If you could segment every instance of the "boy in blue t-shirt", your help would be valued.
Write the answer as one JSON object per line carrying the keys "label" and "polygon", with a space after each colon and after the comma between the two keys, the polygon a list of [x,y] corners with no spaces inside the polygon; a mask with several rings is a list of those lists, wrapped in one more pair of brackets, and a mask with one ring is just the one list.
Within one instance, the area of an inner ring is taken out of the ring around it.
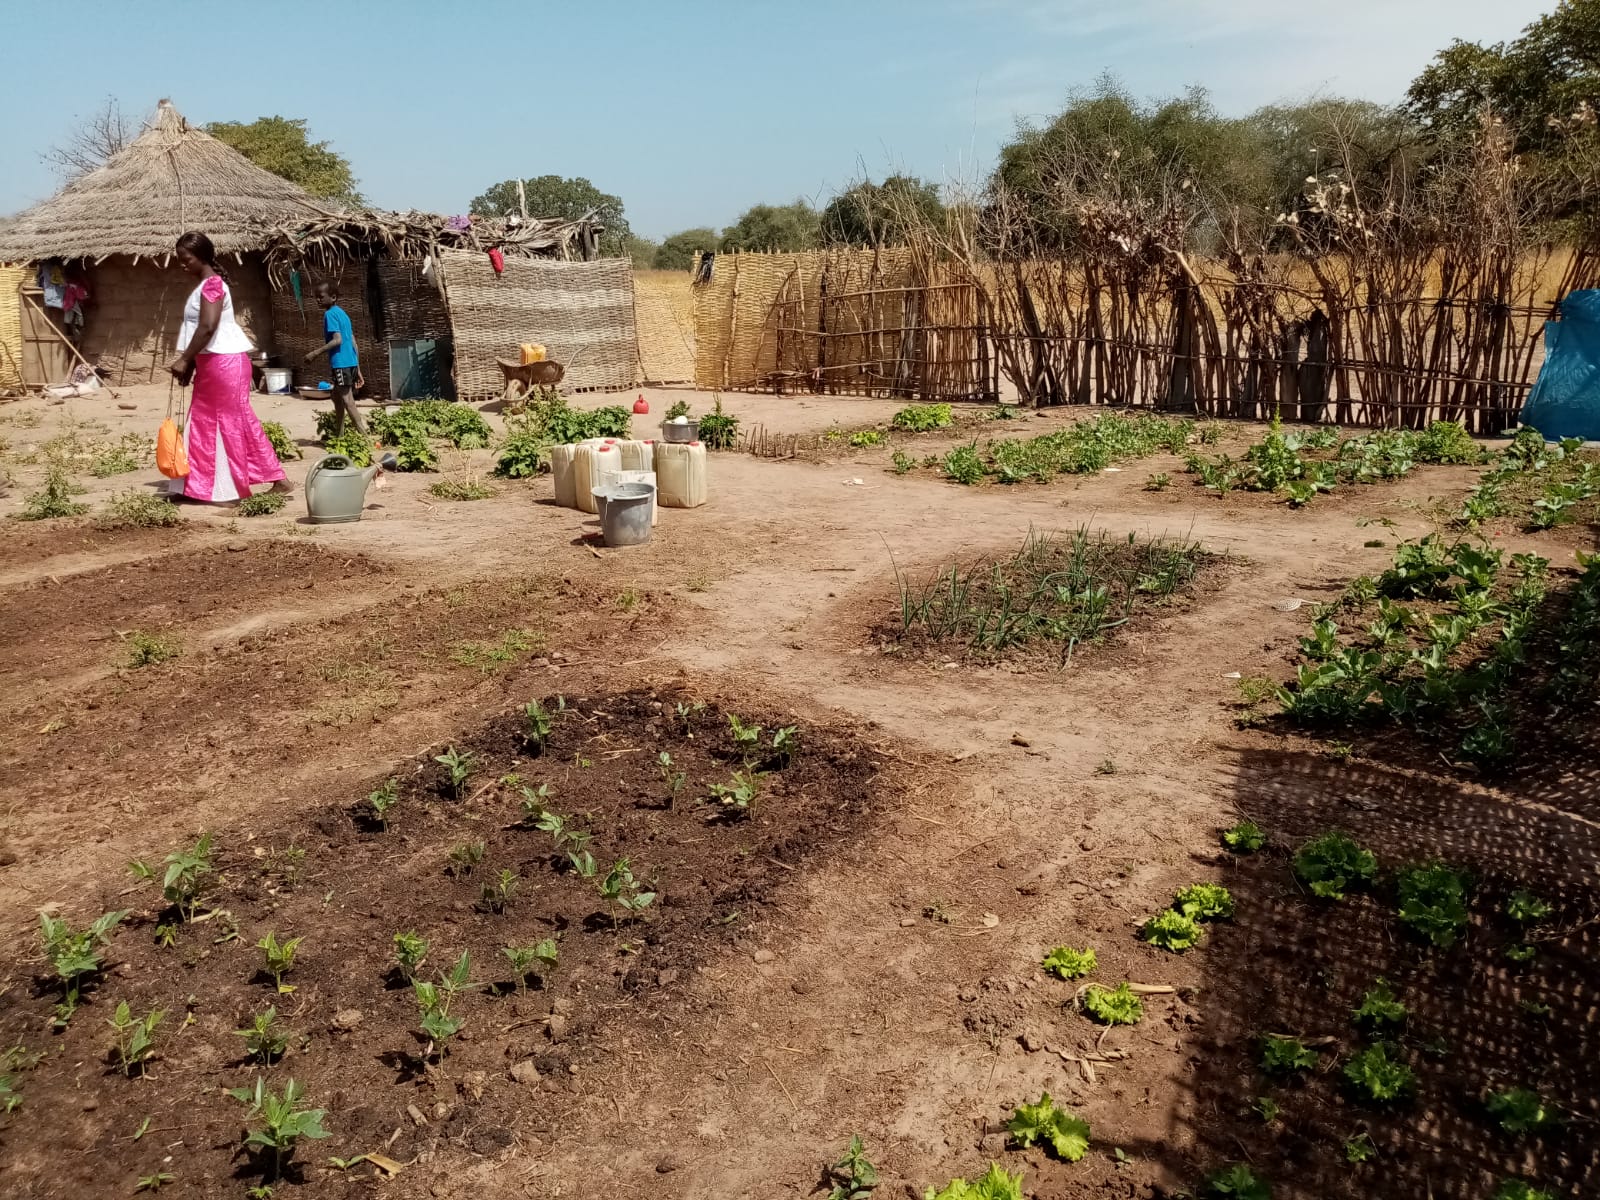
{"label": "boy in blue t-shirt", "polygon": [[343,432],[346,414],[358,432],[364,435],[367,431],[356,405],[355,391],[364,386],[357,349],[349,316],[337,303],[338,293],[334,284],[324,281],[317,285],[315,296],[324,311],[324,344],[306,355],[307,362],[324,353],[329,355],[335,405],[334,432],[336,436]]}

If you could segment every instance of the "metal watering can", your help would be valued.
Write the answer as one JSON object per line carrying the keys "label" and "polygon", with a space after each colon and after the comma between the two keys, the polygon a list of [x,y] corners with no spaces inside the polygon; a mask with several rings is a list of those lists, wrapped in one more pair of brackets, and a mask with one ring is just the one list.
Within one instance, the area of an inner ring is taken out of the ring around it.
{"label": "metal watering can", "polygon": [[340,454],[329,454],[314,463],[306,476],[304,487],[309,519],[313,523],[341,523],[359,520],[364,507],[366,489],[381,468],[393,469],[396,465],[395,457],[388,453],[371,466],[364,468],[354,466],[348,457]]}

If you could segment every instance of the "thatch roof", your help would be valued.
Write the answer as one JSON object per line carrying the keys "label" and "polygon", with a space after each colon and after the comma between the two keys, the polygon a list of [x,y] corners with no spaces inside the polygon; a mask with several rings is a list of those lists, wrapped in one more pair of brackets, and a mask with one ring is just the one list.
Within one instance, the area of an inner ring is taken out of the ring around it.
{"label": "thatch roof", "polygon": [[500,250],[508,256],[589,260],[596,257],[598,240],[604,226],[593,213],[577,219],[502,217],[452,217],[415,211],[400,213],[369,209],[335,212],[319,209],[279,223],[255,222],[274,279],[303,264],[317,268],[380,251],[397,260],[422,260],[436,255],[441,249]]}
{"label": "thatch roof", "polygon": [[321,209],[302,188],[256,165],[224,143],[188,123],[167,100],[162,100],[148,129],[99,168],[69,183],[54,197],[0,223],[0,262],[29,262],[52,258],[99,258],[115,255],[165,255],[184,231],[205,231],[219,251],[234,252],[261,248],[260,222],[277,223]]}

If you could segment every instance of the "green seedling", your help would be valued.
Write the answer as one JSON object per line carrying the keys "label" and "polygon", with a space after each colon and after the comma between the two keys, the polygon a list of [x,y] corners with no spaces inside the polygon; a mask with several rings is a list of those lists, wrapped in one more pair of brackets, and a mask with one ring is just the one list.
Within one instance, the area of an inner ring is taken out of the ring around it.
{"label": "green seedling", "polygon": [[135,1193],[144,1192],[157,1192],[163,1185],[174,1181],[176,1176],[170,1173],[159,1171],[153,1174],[139,1177],[134,1188]]}
{"label": "green seedling", "polygon": [[[208,831],[188,850],[173,851],[163,862],[164,870],[161,884],[164,899],[177,908],[183,921],[193,921],[200,901],[200,895],[204,880],[214,873],[211,856],[212,836]],[[157,870],[141,860],[133,860],[128,865],[129,872],[139,881],[154,882]]]}
{"label": "green seedling", "polygon": [[1262,1036],[1262,1069],[1273,1074],[1283,1074],[1312,1069],[1317,1063],[1317,1053],[1305,1045],[1299,1038],[1270,1034]]}
{"label": "green seedling", "polygon": [[484,908],[495,913],[503,913],[515,896],[520,884],[520,876],[515,872],[508,869],[501,869],[495,878],[484,882],[481,893],[481,901]]}
{"label": "green seedling", "polygon": [[1086,948],[1081,951],[1065,946],[1059,946],[1052,949],[1044,958],[1041,964],[1044,970],[1064,980],[1072,980],[1091,973],[1097,966],[1096,951],[1092,948]]}
{"label": "green seedling", "polygon": [[525,705],[522,710],[524,720],[523,729],[524,740],[531,747],[542,750],[548,741],[554,726],[552,714],[536,700]]}
{"label": "green seedling", "polygon": [[1524,924],[1534,924],[1546,920],[1553,914],[1554,910],[1550,904],[1538,896],[1524,889],[1518,889],[1511,894],[1505,905],[1505,913],[1511,920]]}
{"label": "green seedling", "polygon": [[878,1184],[878,1173],[876,1167],[865,1155],[863,1139],[855,1134],[840,1159],[828,1167],[824,1182],[831,1187],[827,1200],[866,1200]]}
{"label": "green seedling", "polygon": [[1326,899],[1341,900],[1349,889],[1370,885],[1377,872],[1376,855],[1358,845],[1346,835],[1337,831],[1331,831],[1304,843],[1293,860],[1293,871],[1315,896]]}
{"label": "green seedling", "polygon": [[674,760],[668,751],[660,751],[657,760],[657,768],[669,801],[669,809],[675,809],[678,798],[686,785],[686,773],[680,770],[675,770]]}
{"label": "green seedling", "polygon": [[924,1194],[924,1200],[1025,1200],[1022,1190],[1023,1171],[1012,1176],[995,1163],[991,1163],[988,1172],[974,1183],[960,1177],[954,1178],[942,1189],[928,1188]]}
{"label": "green seedling", "polygon": [[1351,1164],[1359,1164],[1370,1160],[1376,1153],[1376,1147],[1367,1133],[1361,1132],[1345,1140],[1343,1147],[1346,1161]]}
{"label": "green seedling", "polygon": [[370,793],[367,799],[367,805],[374,823],[385,830],[388,826],[388,814],[398,801],[398,780],[391,778]]}
{"label": "green seedling", "polygon": [[1093,1020],[1106,1025],[1131,1025],[1137,1023],[1143,1016],[1142,1000],[1128,982],[1122,982],[1114,990],[1097,984],[1088,986],[1081,999],[1083,1009]]}
{"label": "green seedling", "polygon": [[1036,1104],[1021,1104],[1014,1111],[1006,1126],[1008,1134],[1019,1147],[1026,1149],[1038,1144],[1044,1146],[1054,1157],[1067,1162],[1077,1162],[1083,1158],[1089,1146],[1090,1128],[1089,1124],[1055,1105],[1047,1091]]}
{"label": "green seedling", "polygon": [[1118,768],[1114,760],[1107,758],[1099,763],[1094,769],[1094,774],[1102,776],[1112,776],[1118,773]]}
{"label": "green seedling", "polygon": [[270,1006],[266,1011],[252,1014],[251,1023],[248,1027],[233,1031],[235,1035],[243,1038],[249,1054],[265,1065],[269,1065],[286,1051],[289,1043],[289,1036],[277,1023],[277,1012],[275,1006]]}
{"label": "green seedling", "polygon": [[434,761],[445,767],[447,771],[451,795],[458,800],[462,799],[466,786],[476,765],[476,758],[471,752],[460,753],[452,746],[444,753],[434,757]]}
{"label": "green seedling", "polygon": [[1201,940],[1202,931],[1197,921],[1186,914],[1170,908],[1149,919],[1141,929],[1139,936],[1151,944],[1173,953],[1181,953],[1193,947]]}
{"label": "green seedling", "polygon": [[1230,1200],[1271,1200],[1270,1185],[1245,1164],[1233,1164],[1209,1176],[1206,1183],[1206,1197],[1224,1197]]}
{"label": "green seedling", "polygon": [[730,728],[735,746],[740,752],[748,769],[754,762],[758,754],[762,727],[754,724],[746,725],[734,714],[729,715]]}
{"label": "green seedling", "polygon": [[[541,823],[548,814],[554,816],[548,806],[551,792],[548,784],[541,784],[536,788],[520,787],[520,795],[521,823],[550,832],[546,826]],[[555,817],[558,823],[555,828],[560,829],[564,824],[559,817]]]}
{"label": "green seedling", "polygon": [[1501,1182],[1493,1195],[1492,1200],[1557,1200],[1554,1192],[1537,1188],[1525,1180],[1509,1178]]}
{"label": "green seedling", "polygon": [[265,1080],[258,1076],[254,1088],[229,1089],[227,1094],[247,1105],[247,1121],[254,1126],[247,1131],[245,1148],[272,1152],[272,1168],[269,1179],[280,1177],[285,1158],[291,1157],[300,1138],[316,1140],[329,1136],[322,1126],[325,1109],[303,1109],[297,1106],[305,1093],[303,1087],[293,1079],[287,1080],[282,1097],[267,1088]]}
{"label": "green seedling", "polygon": [[1229,851],[1240,854],[1249,854],[1257,852],[1266,845],[1266,837],[1263,831],[1253,822],[1245,820],[1226,830],[1221,835],[1222,845]]}
{"label": "green seedling", "polygon": [[482,863],[486,849],[485,843],[479,840],[459,844],[450,851],[448,871],[458,879],[471,874],[473,869]]}
{"label": "green seedling", "polygon": [[155,929],[154,938],[156,945],[161,948],[170,948],[176,944],[178,927],[175,923],[158,923]]}
{"label": "green seedling", "polygon": [[395,933],[393,936],[395,963],[402,976],[409,981],[413,981],[418,971],[426,960],[429,948],[429,942],[413,931]]}
{"label": "green seedling", "polygon": [[1226,887],[1216,884],[1201,883],[1191,885],[1178,892],[1172,908],[1198,922],[1232,919],[1235,911],[1234,901]]}
{"label": "green seedling", "polygon": [[1490,1093],[1486,1098],[1485,1105],[1488,1112],[1504,1132],[1515,1135],[1541,1132],[1559,1125],[1561,1119],[1559,1111],[1531,1089],[1517,1088],[1501,1092]]}
{"label": "green seedling", "polygon": [[796,726],[788,726],[777,729],[772,736],[771,745],[774,755],[784,767],[788,767],[799,753],[800,739]]}
{"label": "green seedling", "polygon": [[1374,981],[1373,987],[1365,993],[1362,1004],[1351,1012],[1353,1019],[1357,1024],[1370,1028],[1401,1025],[1406,1019],[1408,1012],[1404,1004],[1397,999],[1389,983],[1381,977]]}
{"label": "green seedling", "polygon": [[1525,965],[1534,961],[1538,955],[1538,950],[1535,945],[1527,943],[1519,943],[1506,946],[1504,950],[1504,955],[1508,961],[1518,965]]}
{"label": "green seedling", "polygon": [[747,816],[755,811],[761,788],[761,774],[749,769],[735,773],[728,784],[709,784],[710,796],[719,801],[724,807]]}
{"label": "green seedling", "polygon": [[441,1055],[448,1040],[458,1034],[465,1023],[463,1019],[449,1016],[450,1008],[459,994],[469,986],[470,972],[470,952],[464,951],[448,972],[440,972],[438,984],[419,981],[413,983],[414,995],[421,1014],[420,1029],[429,1042],[425,1056],[431,1056],[437,1046]]}
{"label": "green seedling", "polygon": [[602,899],[614,906],[613,925],[617,925],[619,912],[635,917],[649,906],[657,897],[656,891],[642,891],[640,883],[634,877],[627,858],[622,858],[615,863],[599,885],[599,893]]}
{"label": "green seedling", "polygon": [[691,731],[694,723],[705,710],[705,703],[696,701],[690,704],[677,702],[674,707],[674,711],[686,734],[692,737]]}
{"label": "green seedling", "polygon": [[1388,1104],[1404,1099],[1415,1089],[1415,1074],[1409,1066],[1393,1058],[1385,1045],[1379,1042],[1349,1060],[1344,1069],[1344,1076],[1354,1094],[1363,1101],[1376,1104]]}
{"label": "green seedling", "polygon": [[1258,1113],[1264,1123],[1271,1124],[1281,1116],[1281,1106],[1271,1096],[1259,1096],[1251,1106],[1254,1111]]}
{"label": "green seedling", "polygon": [[568,861],[574,872],[581,878],[593,878],[597,873],[597,864],[592,854],[586,850],[568,852]]}
{"label": "green seedling", "polygon": [[40,934],[46,956],[50,961],[63,985],[63,1001],[56,1006],[53,1023],[56,1028],[65,1028],[77,1006],[85,979],[99,972],[101,965],[98,948],[109,944],[111,931],[127,916],[124,910],[104,913],[85,930],[74,930],[62,919],[44,912],[40,912]]}
{"label": "green seedling", "polygon": [[1435,861],[1424,865],[1401,870],[1397,877],[1400,904],[1399,917],[1402,923],[1437,947],[1446,948],[1453,946],[1467,927],[1469,918],[1467,906],[1469,883],[1467,876],[1443,863]]}
{"label": "green seedling", "polygon": [[554,939],[546,938],[534,945],[519,947],[505,946],[501,952],[512,965],[518,990],[525,991],[527,976],[537,967],[542,968],[542,974],[547,977],[554,974],[559,962],[559,949]]}
{"label": "green seedling", "polygon": [[280,943],[276,939],[275,931],[270,931],[256,945],[263,951],[266,972],[271,975],[280,994],[292,993],[295,989],[293,985],[284,984],[283,977],[293,968],[298,946],[304,939],[300,937],[289,938]]}
{"label": "green seedling", "polygon": [[116,1034],[116,1046],[120,1068],[125,1075],[141,1074],[154,1049],[153,1032],[165,1015],[163,1010],[155,1009],[141,1018],[135,1018],[127,1001],[120,1001],[113,1017],[106,1022]]}

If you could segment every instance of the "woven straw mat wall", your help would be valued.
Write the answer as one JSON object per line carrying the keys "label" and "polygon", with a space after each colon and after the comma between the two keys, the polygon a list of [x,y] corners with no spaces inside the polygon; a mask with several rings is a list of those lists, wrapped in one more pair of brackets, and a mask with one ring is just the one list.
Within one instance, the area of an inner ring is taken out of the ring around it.
{"label": "woven straw mat wall", "polygon": [[28,274],[27,268],[0,265],[0,387],[19,387],[22,383],[20,372],[22,355],[19,288]]}
{"label": "woven straw mat wall", "polygon": [[314,297],[315,282],[329,277],[338,288],[340,305],[349,315],[366,386],[361,395],[364,399],[388,400],[389,394],[388,346],[377,337],[369,306],[367,259],[351,259],[332,269],[320,270],[315,278],[302,277],[302,300],[298,306],[288,280],[270,291],[276,349],[282,366],[292,369],[294,386],[311,386],[330,377],[327,357],[320,357],[307,365],[304,355],[324,343],[323,314]]}
{"label": "woven straw mat wall", "polygon": [[496,359],[516,360],[521,342],[544,343],[549,357],[567,366],[564,387],[575,390],[620,390],[634,383],[639,355],[634,312],[633,271],[627,259],[611,259],[585,263],[507,257],[503,275],[496,275],[485,255],[474,251],[442,249],[453,333],[457,390],[462,399],[483,400],[501,396],[505,383]]}
{"label": "woven straw mat wall", "polygon": [[382,302],[382,324],[385,337],[392,340],[449,338],[451,334],[448,306],[440,290],[422,271],[422,262],[412,260],[395,260],[385,255],[374,260]]}
{"label": "woven straw mat wall", "polygon": [[695,286],[695,385],[704,389],[759,387],[777,367],[777,340],[771,309],[778,300],[803,300],[801,327],[814,328],[824,272],[828,275],[830,296],[874,286],[905,286],[911,279],[911,257],[906,250],[820,250],[794,253],[744,253],[716,256],[711,282]]}
{"label": "woven straw mat wall", "polygon": [[694,297],[689,272],[635,271],[634,289],[641,381],[653,383],[680,383],[693,381],[695,371],[694,340]]}

